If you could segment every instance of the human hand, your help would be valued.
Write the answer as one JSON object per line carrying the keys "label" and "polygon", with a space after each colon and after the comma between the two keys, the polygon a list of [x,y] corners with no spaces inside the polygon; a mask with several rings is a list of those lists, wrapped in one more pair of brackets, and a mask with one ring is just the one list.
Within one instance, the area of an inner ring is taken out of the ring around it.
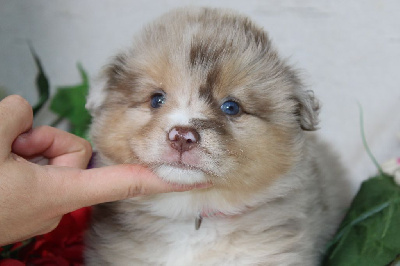
{"label": "human hand", "polygon": [[[147,169],[137,165],[122,165],[86,170],[85,169],[92,153],[90,144],[85,140],[66,132],[47,126],[41,127],[31,130],[33,118],[32,109],[28,102],[21,97],[14,95],[6,98],[0,102],[0,246],[29,238],[39,234],[47,233],[56,227],[64,214],[83,207],[104,202],[119,200],[140,195],[165,192],[189,190],[194,187],[185,187],[168,184],[158,178]],[[43,156],[49,159],[49,165],[43,166],[32,163],[26,160],[36,156]]]}

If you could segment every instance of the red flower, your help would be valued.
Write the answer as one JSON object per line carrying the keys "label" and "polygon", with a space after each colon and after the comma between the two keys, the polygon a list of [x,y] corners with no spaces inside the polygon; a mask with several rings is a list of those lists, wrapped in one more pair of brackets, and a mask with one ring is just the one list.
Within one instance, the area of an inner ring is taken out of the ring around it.
{"label": "red flower", "polygon": [[[41,236],[37,236],[33,245],[31,246],[21,254],[19,259],[28,265],[48,265],[67,266],[72,265],[74,266],[83,265],[84,233],[88,226],[88,222],[90,217],[91,207],[83,208],[68,214],[64,215],[60,223],[56,229],[49,233]],[[7,259],[0,261],[0,266],[16,266],[23,265],[20,261]],[[11,263],[21,263],[19,264],[9,264]]]}
{"label": "red flower", "polygon": [[[3,259],[5,260],[0,260],[0,266],[24,266],[26,265],[22,262],[18,260],[12,259]],[[1,249],[0,252],[2,251]]]}

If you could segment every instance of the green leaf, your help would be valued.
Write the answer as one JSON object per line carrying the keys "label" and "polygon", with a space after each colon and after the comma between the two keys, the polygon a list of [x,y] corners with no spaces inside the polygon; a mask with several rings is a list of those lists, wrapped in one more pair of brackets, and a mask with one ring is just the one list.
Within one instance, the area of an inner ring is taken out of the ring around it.
{"label": "green leaf", "polygon": [[31,52],[33,57],[34,57],[35,63],[38,69],[38,73],[36,77],[36,87],[39,95],[39,99],[37,104],[33,106],[33,115],[37,114],[47,101],[49,98],[49,93],[50,95],[49,88],[49,82],[47,77],[45,73],[40,60],[38,56],[32,47],[30,47]]}
{"label": "green leaf", "polygon": [[400,187],[396,185],[392,177],[383,174],[367,180],[363,183],[337,233],[333,239],[328,245],[327,252],[323,261],[323,265],[342,265],[351,266],[362,265],[364,266],[387,265],[396,259],[400,252]]}
{"label": "green leaf", "polygon": [[71,128],[71,133],[87,139],[87,133],[91,120],[91,116],[85,108],[86,98],[89,88],[89,84],[88,77],[82,66],[78,64],[78,68],[82,79],[82,83],[74,86],[66,87],[61,87],[57,89],[57,93],[53,98],[50,105],[50,110],[57,114],[62,118],[66,119],[70,122]]}

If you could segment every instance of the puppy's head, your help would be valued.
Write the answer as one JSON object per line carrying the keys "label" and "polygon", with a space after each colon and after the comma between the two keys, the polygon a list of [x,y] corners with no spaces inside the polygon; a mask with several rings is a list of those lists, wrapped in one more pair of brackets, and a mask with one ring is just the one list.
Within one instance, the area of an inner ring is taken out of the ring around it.
{"label": "puppy's head", "polygon": [[139,163],[151,167],[162,179],[175,183],[188,184],[212,182],[215,188],[233,191],[241,189],[252,191],[266,186],[287,172],[300,157],[303,134],[302,130],[315,130],[318,106],[311,93],[304,91],[296,73],[278,57],[265,32],[246,18],[231,12],[211,9],[180,10],[169,13],[145,28],[130,50],[117,56],[105,71],[105,86],[92,89],[88,101],[88,106],[94,117],[91,133],[94,144],[102,157],[108,164]]}

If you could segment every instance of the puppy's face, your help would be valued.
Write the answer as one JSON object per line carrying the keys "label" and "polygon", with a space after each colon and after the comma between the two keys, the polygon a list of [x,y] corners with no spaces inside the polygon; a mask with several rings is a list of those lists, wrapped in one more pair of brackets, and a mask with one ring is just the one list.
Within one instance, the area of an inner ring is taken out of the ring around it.
{"label": "puppy's face", "polygon": [[94,142],[101,156],[108,164],[139,163],[150,167],[163,179],[173,183],[188,184],[212,182],[215,188],[252,191],[266,186],[289,170],[301,154],[302,130],[314,130],[317,106],[312,96],[303,90],[294,72],[280,60],[270,43],[265,32],[251,23],[248,19],[229,12],[205,9],[191,11],[181,10],[168,14],[146,28],[129,51],[116,57],[106,71],[106,85],[101,89],[91,91],[88,104],[94,117],[91,133]]}

